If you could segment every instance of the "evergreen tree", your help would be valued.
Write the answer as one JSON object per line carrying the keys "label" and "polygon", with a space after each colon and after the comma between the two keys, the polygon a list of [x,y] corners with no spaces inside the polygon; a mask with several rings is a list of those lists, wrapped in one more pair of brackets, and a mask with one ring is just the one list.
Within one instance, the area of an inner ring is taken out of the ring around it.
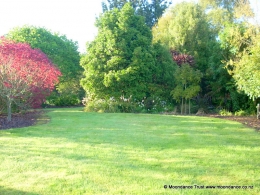
{"label": "evergreen tree", "polygon": [[134,9],[136,14],[137,14],[144,17],[145,18],[145,22],[151,29],[158,20],[166,9],[171,3],[171,1],[165,0],[151,0],[153,1],[145,0],[107,0],[105,3],[103,0],[102,4],[103,12],[110,10],[112,10],[114,8],[122,9],[122,8],[125,4],[129,2]]}
{"label": "evergreen tree", "polygon": [[121,10],[115,9],[106,12],[97,20],[96,24],[99,33],[94,41],[88,45],[87,54],[82,58],[81,63],[82,67],[85,69],[84,76],[86,77],[81,80],[81,84],[86,91],[89,97],[98,98],[103,98],[107,99],[111,97],[119,98],[122,95],[126,97],[132,96],[137,99],[141,99],[149,93],[149,89],[147,87],[147,83],[152,83],[152,77],[155,70],[155,61],[152,46],[152,35],[150,29],[146,26],[142,17],[135,15],[134,10],[128,2]]}

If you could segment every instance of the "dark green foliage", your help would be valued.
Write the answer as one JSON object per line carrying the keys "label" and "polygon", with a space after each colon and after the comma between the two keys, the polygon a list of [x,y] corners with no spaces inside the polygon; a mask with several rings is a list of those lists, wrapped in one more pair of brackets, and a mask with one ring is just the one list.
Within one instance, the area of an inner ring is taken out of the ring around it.
{"label": "dark green foliage", "polygon": [[111,98],[119,99],[121,96],[127,97],[131,96],[134,101],[140,101],[145,97],[149,97],[155,93],[159,96],[165,93],[172,84],[171,76],[174,69],[174,65],[167,50],[158,44],[152,45],[152,35],[150,29],[146,26],[142,17],[135,15],[134,10],[128,3],[121,10],[115,9],[106,12],[98,19],[96,24],[98,28],[99,32],[95,40],[87,47],[87,54],[81,59],[81,65],[85,70],[84,74],[85,78],[80,81],[88,96],[93,99],[103,99],[107,100]]}
{"label": "dark green foliage", "polygon": [[114,8],[122,9],[125,4],[129,2],[134,9],[136,14],[144,17],[146,25],[148,25],[151,29],[154,25],[162,15],[164,11],[171,3],[171,1],[165,0],[154,0],[150,1],[146,0],[107,0],[106,2],[102,1],[103,12],[111,10]]}
{"label": "dark green foliage", "polygon": [[153,46],[155,57],[156,64],[155,65],[155,71],[153,75],[152,85],[150,85],[150,96],[161,97],[162,99],[162,96],[165,100],[169,100],[171,99],[170,94],[170,90],[171,92],[173,85],[174,87],[174,82],[173,75],[177,67],[175,62],[173,61],[170,53],[167,47],[164,46],[159,43],[154,43]]}

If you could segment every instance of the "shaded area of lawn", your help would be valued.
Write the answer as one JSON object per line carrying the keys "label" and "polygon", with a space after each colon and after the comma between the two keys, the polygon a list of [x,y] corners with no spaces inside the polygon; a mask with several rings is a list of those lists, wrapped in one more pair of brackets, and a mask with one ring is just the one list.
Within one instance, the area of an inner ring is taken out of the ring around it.
{"label": "shaded area of lawn", "polygon": [[0,130],[15,128],[18,128],[31,126],[37,124],[47,123],[49,119],[46,116],[44,111],[42,110],[35,110],[31,111],[28,111],[24,113],[18,113],[12,114],[12,120],[10,121],[7,120],[7,116],[3,114],[1,115],[0,113]]}
{"label": "shaded area of lawn", "polygon": [[[74,109],[53,109],[48,114],[51,119],[50,123],[20,129],[0,131],[0,186],[5,186],[6,189],[14,189],[18,191],[27,191],[38,194],[199,194],[258,194],[260,179],[259,171],[260,161],[260,137],[259,133],[236,122],[214,118],[160,115],[136,114],[118,114],[82,113],[78,107]],[[164,185],[204,185],[225,186],[229,185],[244,186],[254,186],[254,189],[238,190],[219,189],[211,190],[200,189],[182,190],[164,189]]]}
{"label": "shaded area of lawn", "polygon": [[21,191],[8,188],[7,188],[0,186],[0,193],[4,195],[11,195],[15,194],[24,195],[37,195],[39,194],[29,192]]}

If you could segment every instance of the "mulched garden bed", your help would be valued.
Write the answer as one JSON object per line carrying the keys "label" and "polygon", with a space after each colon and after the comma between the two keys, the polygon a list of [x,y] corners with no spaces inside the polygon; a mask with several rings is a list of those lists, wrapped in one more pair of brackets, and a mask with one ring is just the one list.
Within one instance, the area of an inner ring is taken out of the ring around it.
{"label": "mulched garden bed", "polygon": [[0,130],[8,129],[13,128],[17,128],[31,126],[36,124],[37,120],[37,119],[41,118],[44,113],[44,111],[39,111],[34,110],[36,111],[32,111],[24,113],[12,114],[12,118],[11,122],[8,122],[7,119],[7,115],[0,115]]}
{"label": "mulched garden bed", "polygon": [[241,123],[247,126],[255,129],[259,131],[260,131],[260,119],[257,119],[256,116],[221,116],[217,115],[212,117],[222,118],[228,120],[236,121]]}

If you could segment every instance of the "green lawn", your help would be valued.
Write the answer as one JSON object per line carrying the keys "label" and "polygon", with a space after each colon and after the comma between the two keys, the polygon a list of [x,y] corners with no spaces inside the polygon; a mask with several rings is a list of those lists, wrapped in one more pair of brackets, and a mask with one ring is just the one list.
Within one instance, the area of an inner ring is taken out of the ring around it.
{"label": "green lawn", "polygon": [[[24,128],[0,131],[0,195],[29,194],[33,195],[52,194],[62,195],[85,194],[209,194],[260,194],[260,134],[253,129],[248,128],[236,122],[223,120],[215,118],[161,115],[135,114],[85,113],[78,108],[49,110],[48,115],[51,119],[49,123]],[[253,186],[253,189],[205,189],[207,186]],[[194,189],[169,189],[169,185],[176,186],[192,186]],[[195,189],[195,185],[204,186],[204,189]],[[166,184],[168,189],[163,189]]]}

